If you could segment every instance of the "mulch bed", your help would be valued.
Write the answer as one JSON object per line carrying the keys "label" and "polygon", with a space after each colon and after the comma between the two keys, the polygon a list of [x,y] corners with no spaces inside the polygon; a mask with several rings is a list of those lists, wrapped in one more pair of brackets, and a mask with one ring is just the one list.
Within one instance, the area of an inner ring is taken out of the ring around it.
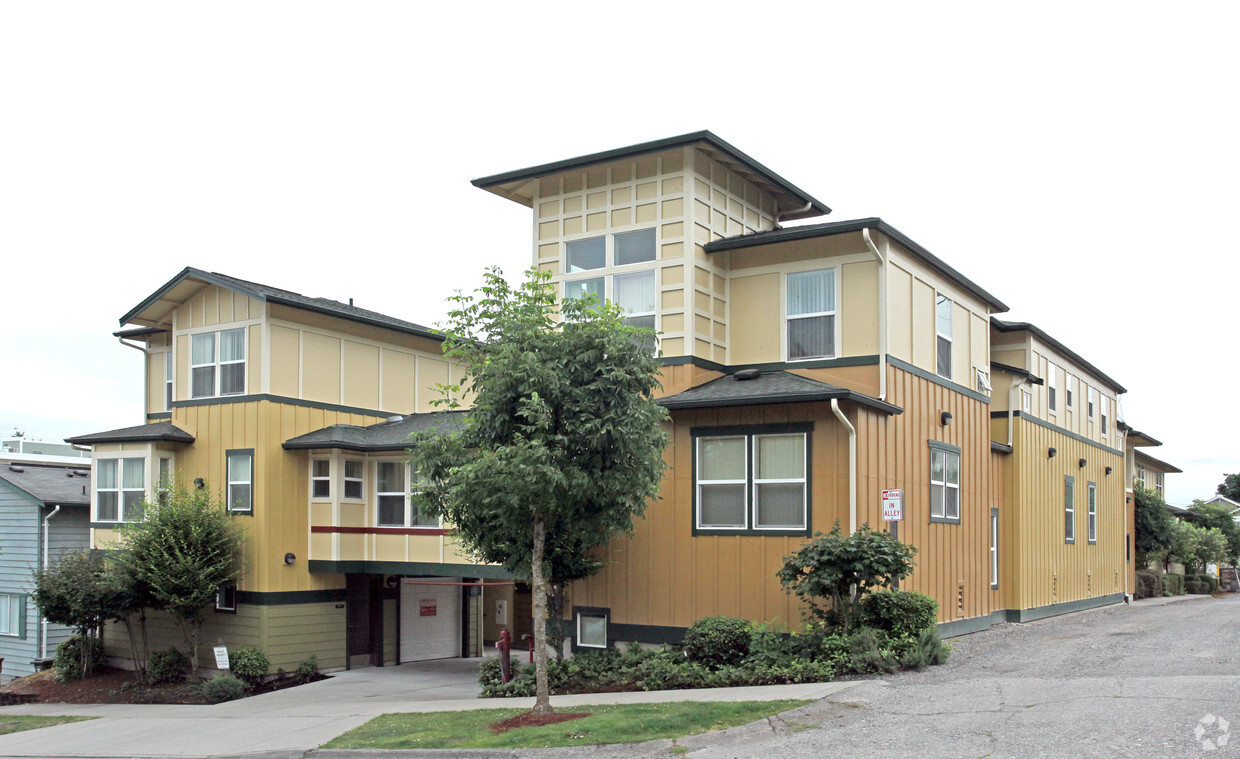
{"label": "mulch bed", "polygon": [[574,713],[554,712],[550,714],[536,714],[528,712],[492,724],[488,727],[497,734],[507,732],[511,730],[526,727],[533,727],[564,722],[591,716],[590,713]]}
{"label": "mulch bed", "polygon": [[[192,681],[180,684],[148,685],[137,682],[134,672],[105,666],[98,669],[92,677],[63,683],[56,680],[54,670],[49,670],[14,680],[0,688],[0,701],[9,698],[21,698],[22,702],[67,703],[81,704],[94,703],[138,704],[211,704],[197,683]],[[249,695],[256,695],[302,684],[290,677],[264,682]],[[326,675],[318,675],[314,681],[326,679]]]}

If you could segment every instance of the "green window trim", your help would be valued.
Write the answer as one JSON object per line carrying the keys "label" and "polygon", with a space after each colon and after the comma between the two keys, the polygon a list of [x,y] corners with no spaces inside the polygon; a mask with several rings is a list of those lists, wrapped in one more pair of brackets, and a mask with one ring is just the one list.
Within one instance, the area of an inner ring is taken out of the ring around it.
{"label": "green window trim", "polygon": [[1076,522],[1075,497],[1075,478],[1071,475],[1064,475],[1064,510],[1065,544],[1075,544]]}
{"label": "green window trim", "polygon": [[[254,465],[254,448],[247,449],[226,449],[225,454],[225,500],[228,513],[235,515],[253,516],[255,504],[254,491],[255,472]],[[249,481],[240,480],[232,481],[231,462],[234,457],[249,457]],[[248,506],[244,508],[235,508],[233,504],[233,485],[244,485],[248,487]]]}

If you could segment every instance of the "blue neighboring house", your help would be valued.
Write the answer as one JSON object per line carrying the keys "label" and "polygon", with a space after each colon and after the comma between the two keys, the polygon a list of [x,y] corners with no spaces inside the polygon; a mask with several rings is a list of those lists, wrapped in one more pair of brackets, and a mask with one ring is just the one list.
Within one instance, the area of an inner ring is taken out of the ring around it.
{"label": "blue neighboring house", "polygon": [[5,680],[34,673],[34,660],[53,657],[57,644],[73,633],[71,629],[55,624],[44,624],[31,598],[32,571],[49,563],[54,565],[62,553],[86,550],[89,545],[90,472],[88,466],[48,465],[13,461],[0,463],[0,655],[3,659],[1,674]]}

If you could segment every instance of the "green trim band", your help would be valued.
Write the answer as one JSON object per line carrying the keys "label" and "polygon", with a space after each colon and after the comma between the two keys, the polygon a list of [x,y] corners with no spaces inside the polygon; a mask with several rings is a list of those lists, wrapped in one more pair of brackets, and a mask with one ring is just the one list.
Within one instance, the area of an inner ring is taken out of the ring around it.
{"label": "green trim band", "polygon": [[149,421],[170,420],[172,416],[171,412],[159,412],[155,413],[150,413],[146,414],[146,419]]}
{"label": "green trim band", "polygon": [[987,630],[995,624],[1006,622],[1005,611],[999,610],[986,615],[966,619],[937,623],[941,638],[948,638],[975,633]]}
{"label": "green trim band", "polygon": [[308,570],[312,573],[343,574],[371,574],[448,577],[470,577],[492,579],[513,579],[513,575],[500,565],[488,565],[386,561],[352,561],[308,560]]}
{"label": "green trim band", "polygon": [[346,588],[305,591],[281,591],[275,592],[235,591],[235,601],[239,604],[266,606],[307,604],[316,603],[337,603],[346,601]]}
{"label": "green trim band", "polygon": [[[1017,410],[1011,412],[1015,418],[1021,418],[1048,429],[1065,435],[1074,440],[1090,445],[1118,456],[1123,457],[1124,453],[1117,449],[1111,448],[1103,444],[1085,437],[1026,413]],[[991,411],[991,419],[1006,418],[1009,412],[1005,411]]]}
{"label": "green trim band", "polygon": [[173,408],[265,401],[315,409],[360,414],[385,418],[397,412],[393,412],[357,407],[311,401],[290,397],[271,394],[250,394],[246,395],[225,396],[172,402]]}
{"label": "green trim band", "polygon": [[888,363],[892,366],[939,385],[955,391],[980,402],[990,405],[991,401],[990,397],[915,366],[888,354]]}
{"label": "green trim band", "polygon": [[1057,603],[1024,609],[1008,609],[1005,613],[1005,622],[1027,622],[1068,613],[1082,611],[1123,602],[1124,598],[1124,593],[1115,593],[1108,595]]}
{"label": "green trim band", "polygon": [[[608,645],[614,649],[616,642],[637,642],[655,645],[680,645],[688,628],[679,627],[617,623],[608,618]],[[565,637],[571,639],[575,637],[575,619],[561,619],[561,624]],[[575,647],[575,638],[572,643]]]}
{"label": "green trim band", "polygon": [[764,371],[864,366],[879,365],[879,355],[864,355],[829,359],[819,359],[787,362],[789,361],[728,365],[692,356],[663,357],[658,359],[660,364],[666,366],[691,365],[728,374],[747,369],[756,369]]}

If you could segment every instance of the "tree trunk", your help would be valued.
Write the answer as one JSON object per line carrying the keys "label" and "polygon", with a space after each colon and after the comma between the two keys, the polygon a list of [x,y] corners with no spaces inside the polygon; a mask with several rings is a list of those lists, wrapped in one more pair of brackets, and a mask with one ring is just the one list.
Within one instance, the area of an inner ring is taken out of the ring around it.
{"label": "tree trunk", "polygon": [[138,647],[135,630],[130,619],[130,614],[126,614],[123,619],[130,645],[134,663],[134,673],[137,680],[140,684],[144,679],[144,675],[142,663],[138,655]]}
{"label": "tree trunk", "polygon": [[543,566],[546,526],[542,515],[536,515],[534,519],[533,541],[531,567],[533,590],[533,614],[534,656],[536,683],[536,702],[532,710],[533,714],[549,714],[553,712],[549,699],[549,691],[546,640],[547,614],[546,603],[546,586],[543,574]]}
{"label": "tree trunk", "polygon": [[548,620],[554,620],[549,636],[549,644],[555,650],[556,660],[564,661],[564,643],[565,637],[561,620],[563,616],[562,612],[565,589],[565,584],[552,582],[549,586],[549,591],[547,595],[548,603]]}

